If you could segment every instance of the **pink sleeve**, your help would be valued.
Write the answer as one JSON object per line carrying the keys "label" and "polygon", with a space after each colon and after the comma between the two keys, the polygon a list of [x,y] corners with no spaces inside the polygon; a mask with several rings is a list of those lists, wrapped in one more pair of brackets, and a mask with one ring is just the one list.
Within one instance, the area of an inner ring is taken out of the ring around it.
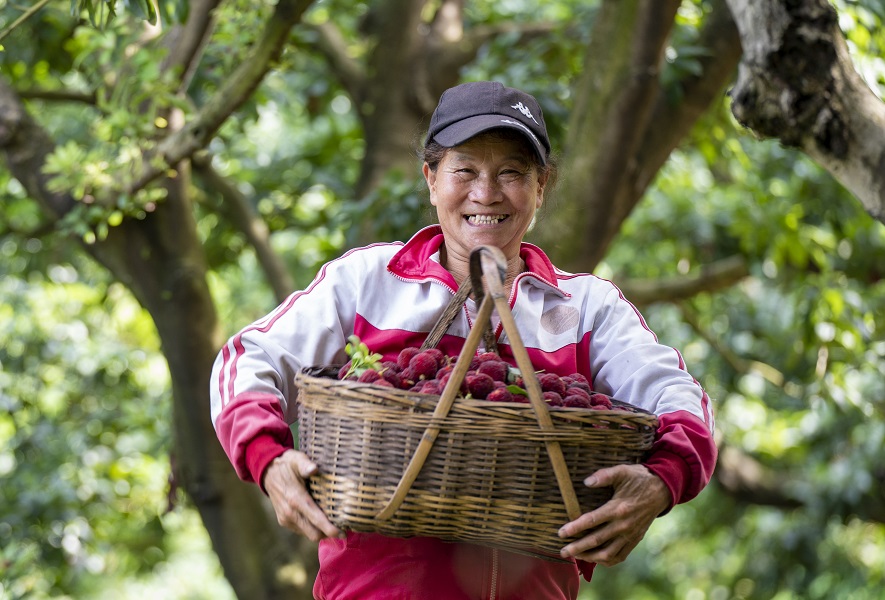
{"label": "pink sleeve", "polygon": [[654,443],[647,459],[643,464],[651,471],[661,478],[670,490],[674,505],[692,500],[709,483],[716,463],[718,452],[711,432],[705,423],[697,417],[686,411],[678,411],[659,415],[659,426]]}
{"label": "pink sleeve", "polygon": [[222,446],[238,475],[241,479],[261,484],[263,473],[272,460],[287,450],[294,447],[294,440],[290,427],[284,418],[278,399],[271,394],[259,393],[244,393],[235,397],[231,403],[225,406],[216,421],[216,432]]}

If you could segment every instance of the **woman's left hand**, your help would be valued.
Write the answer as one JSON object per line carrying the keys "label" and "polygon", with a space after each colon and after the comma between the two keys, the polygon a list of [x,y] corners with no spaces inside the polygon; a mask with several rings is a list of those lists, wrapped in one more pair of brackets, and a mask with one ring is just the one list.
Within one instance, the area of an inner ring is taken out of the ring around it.
{"label": "woman's left hand", "polygon": [[569,537],[587,532],[582,538],[564,547],[560,554],[565,558],[571,557],[608,566],[612,566],[623,561],[642,539],[655,518],[670,507],[672,500],[669,490],[662,480],[642,465],[620,465],[601,469],[586,479],[584,483],[589,487],[614,487],[614,496],[600,507],[563,526],[559,532],[560,537]]}

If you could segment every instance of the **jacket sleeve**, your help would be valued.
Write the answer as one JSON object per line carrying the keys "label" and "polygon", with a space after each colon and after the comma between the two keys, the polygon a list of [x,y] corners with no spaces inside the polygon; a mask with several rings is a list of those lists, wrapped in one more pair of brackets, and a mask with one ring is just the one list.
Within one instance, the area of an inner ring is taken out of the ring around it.
{"label": "jacket sleeve", "polygon": [[713,438],[714,423],[709,398],[698,382],[688,372],[682,356],[677,350],[660,343],[636,308],[628,302],[614,285],[606,282],[610,287],[595,320],[591,341],[591,364],[595,388],[614,397],[649,410],[658,416],[659,426],[653,446],[644,464],[664,481],[672,496],[672,505],[693,499],[709,482],[717,459],[717,451]]}
{"label": "jacket sleeve", "polygon": [[220,442],[240,478],[260,484],[263,473],[272,460],[294,445],[294,439],[290,427],[297,419],[296,392],[293,380],[302,367],[345,362],[346,337],[352,332],[356,298],[354,280],[357,274],[350,261],[340,259],[325,265],[309,287],[290,296],[271,313],[246,327],[229,339],[216,357],[210,382],[211,417]]}

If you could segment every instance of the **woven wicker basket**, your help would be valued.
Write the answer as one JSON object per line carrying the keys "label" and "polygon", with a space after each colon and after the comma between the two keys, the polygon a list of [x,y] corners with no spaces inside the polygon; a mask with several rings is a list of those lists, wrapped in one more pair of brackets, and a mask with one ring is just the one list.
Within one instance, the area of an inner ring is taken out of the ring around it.
{"label": "woven wicker basket", "polygon": [[[469,336],[446,389],[440,397],[302,373],[295,378],[299,391],[299,446],[318,466],[318,473],[309,480],[310,492],[332,523],[343,529],[402,537],[424,536],[489,545],[557,560],[559,549],[575,538],[563,539],[556,534],[563,524],[609,500],[612,489],[590,489],[582,480],[601,467],[638,463],[653,442],[657,421],[654,415],[613,399],[614,409],[547,408],[510,314],[506,298],[487,263],[484,270],[490,294],[481,299],[477,324],[487,321],[494,301],[524,377],[532,404],[500,403],[454,397],[482,334],[476,326]],[[485,254],[477,253],[476,262],[491,263],[499,254],[484,247]]]}

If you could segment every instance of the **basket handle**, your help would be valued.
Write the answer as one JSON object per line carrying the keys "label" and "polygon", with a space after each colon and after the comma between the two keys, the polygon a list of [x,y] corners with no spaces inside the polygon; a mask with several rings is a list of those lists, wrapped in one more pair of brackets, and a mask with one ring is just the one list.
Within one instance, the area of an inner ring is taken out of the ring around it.
{"label": "basket handle", "polygon": [[[477,286],[473,281],[472,273],[463,280],[456,293],[452,298],[440,316],[420,348],[421,351],[436,347],[459,313],[468,297],[473,293],[477,307],[481,306],[484,296],[481,278]],[[491,324],[490,317],[483,320],[478,320],[476,326],[482,329],[484,346],[487,352],[498,352],[496,339]]]}
{"label": "basket handle", "polygon": [[[525,382],[527,391],[540,428],[544,431],[554,431],[555,429],[527,352],[518,333],[503,286],[506,269],[506,259],[500,249],[490,246],[480,246],[472,252],[470,260],[472,285],[475,289],[482,290],[482,281],[480,273],[484,275],[490,293],[483,295],[477,318],[477,327],[472,328],[454,368],[448,384],[443,392],[432,416],[432,421],[443,420],[450,411],[486,327],[478,326],[489,322],[493,306],[496,308]],[[401,505],[418,475],[440,431],[439,426],[430,426],[426,430],[411,460],[387,505],[380,511],[376,518],[383,521],[389,519]],[[581,512],[560,445],[554,440],[545,443],[569,519],[574,520],[580,516]]]}

